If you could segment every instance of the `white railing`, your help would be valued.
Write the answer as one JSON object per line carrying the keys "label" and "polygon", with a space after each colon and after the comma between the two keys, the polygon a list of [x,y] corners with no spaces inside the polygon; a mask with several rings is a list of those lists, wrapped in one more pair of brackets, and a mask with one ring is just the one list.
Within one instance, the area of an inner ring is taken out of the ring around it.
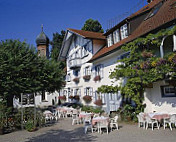
{"label": "white railing", "polygon": [[82,63],[80,58],[75,58],[77,59],[71,59],[69,62],[69,67],[72,68],[76,67],[80,67]]}

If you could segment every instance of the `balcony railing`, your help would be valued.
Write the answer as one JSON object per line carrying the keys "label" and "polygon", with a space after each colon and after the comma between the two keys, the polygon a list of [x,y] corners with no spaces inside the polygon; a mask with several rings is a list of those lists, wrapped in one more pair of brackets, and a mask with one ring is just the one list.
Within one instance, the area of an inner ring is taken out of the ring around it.
{"label": "balcony railing", "polygon": [[73,59],[69,60],[69,68],[72,69],[80,68],[82,64],[81,61],[81,59],[79,58],[75,58],[77,59]]}

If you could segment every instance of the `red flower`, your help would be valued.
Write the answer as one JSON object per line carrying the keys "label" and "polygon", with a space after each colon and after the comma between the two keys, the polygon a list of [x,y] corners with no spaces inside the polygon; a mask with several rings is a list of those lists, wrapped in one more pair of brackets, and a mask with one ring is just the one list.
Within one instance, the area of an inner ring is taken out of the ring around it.
{"label": "red flower", "polygon": [[82,79],[86,80],[90,80],[91,76],[90,75],[86,75],[82,77],[84,78]]}
{"label": "red flower", "polygon": [[83,99],[86,103],[90,103],[92,101],[92,97],[90,96],[84,96]]}
{"label": "red flower", "polygon": [[102,106],[103,105],[102,100],[103,99],[99,99],[94,102],[94,104],[96,104],[98,106]]}
{"label": "red flower", "polygon": [[64,101],[66,100],[66,96],[64,95],[62,96],[57,97],[61,100],[65,100]]}
{"label": "red flower", "polygon": [[94,81],[100,81],[101,79],[100,75],[97,75],[94,79]]}

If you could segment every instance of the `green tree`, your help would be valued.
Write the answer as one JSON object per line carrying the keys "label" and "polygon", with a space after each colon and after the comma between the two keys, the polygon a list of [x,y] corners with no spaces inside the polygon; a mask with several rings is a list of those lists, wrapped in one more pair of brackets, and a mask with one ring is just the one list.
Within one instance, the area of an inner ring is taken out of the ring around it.
{"label": "green tree", "polygon": [[62,87],[63,81],[63,73],[61,69],[59,67],[58,63],[53,60],[48,60],[44,57],[38,57],[36,51],[24,42],[20,42],[19,40],[8,40],[0,42],[0,96],[0,103],[11,104],[12,99],[14,95],[18,97],[19,97],[21,93],[32,93],[45,91],[50,92],[55,92],[53,91],[58,90]]}
{"label": "green tree", "polygon": [[55,60],[56,62],[58,59],[58,57],[60,52],[61,46],[62,48],[62,43],[65,35],[65,31],[63,29],[60,34],[58,32],[54,33],[53,34],[53,38],[51,42],[52,47],[51,54],[51,59]]}
{"label": "green tree", "polygon": [[97,32],[102,33],[105,31],[103,30],[101,25],[98,20],[89,19],[87,20],[86,21],[83,27],[82,26],[82,30],[89,31]]}

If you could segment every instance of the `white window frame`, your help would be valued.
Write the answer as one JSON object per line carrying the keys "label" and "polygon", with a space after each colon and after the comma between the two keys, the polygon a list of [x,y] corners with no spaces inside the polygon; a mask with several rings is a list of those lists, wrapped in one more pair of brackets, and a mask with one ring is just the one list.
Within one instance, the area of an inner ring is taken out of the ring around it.
{"label": "white window frame", "polygon": [[107,36],[107,40],[108,46],[109,47],[113,45],[113,38],[112,34],[111,34]]}
{"label": "white window frame", "polygon": [[127,24],[124,24],[124,25],[120,27],[121,37],[122,40],[128,37],[128,28]]}
{"label": "white window frame", "polygon": [[85,88],[84,89],[84,95],[87,96],[93,96],[93,88],[91,87],[87,87]]}
{"label": "white window frame", "polygon": [[[164,85],[166,86],[161,86],[161,91],[162,97],[176,97],[176,88],[174,86]],[[174,89],[174,92],[169,92],[167,91],[171,91],[171,89]],[[166,91],[166,89],[167,89],[167,90]]]}
{"label": "white window frame", "polygon": [[119,29],[118,29],[114,31],[113,34],[114,44],[120,41],[120,35],[119,31],[120,33]]}

